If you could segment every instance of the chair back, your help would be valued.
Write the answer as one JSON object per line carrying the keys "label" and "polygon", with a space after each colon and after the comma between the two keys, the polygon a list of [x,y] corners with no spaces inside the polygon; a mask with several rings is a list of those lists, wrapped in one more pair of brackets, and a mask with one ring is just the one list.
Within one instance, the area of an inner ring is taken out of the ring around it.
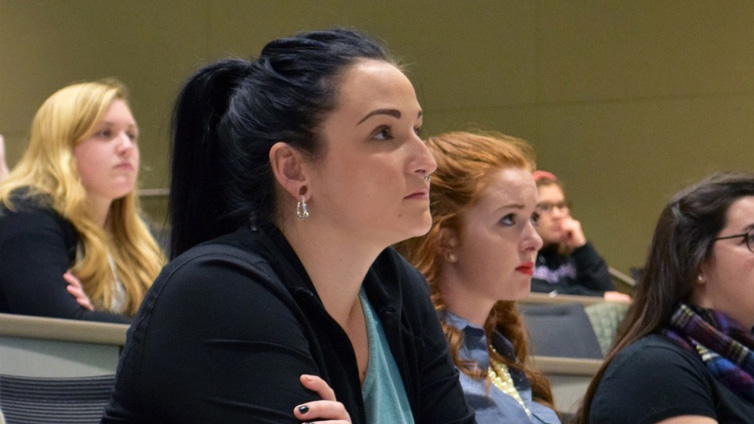
{"label": "chair back", "polygon": [[569,304],[519,304],[518,307],[522,314],[531,340],[530,347],[532,355],[576,358],[584,358],[599,359],[603,357],[599,342],[591,323],[584,310],[584,306],[578,302]]}
{"label": "chair back", "polygon": [[110,398],[115,376],[111,375],[89,377],[51,378],[13,376],[0,374],[0,408],[7,424],[89,424],[100,423],[104,409]]}

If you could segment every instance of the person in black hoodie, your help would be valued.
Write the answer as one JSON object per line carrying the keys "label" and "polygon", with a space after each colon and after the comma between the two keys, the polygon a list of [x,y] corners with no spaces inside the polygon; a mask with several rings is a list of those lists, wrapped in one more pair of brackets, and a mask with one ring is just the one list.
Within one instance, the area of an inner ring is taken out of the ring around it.
{"label": "person in black hoodie", "polygon": [[437,165],[420,136],[423,114],[411,82],[378,44],[355,31],[339,29],[311,32],[269,42],[255,60],[226,59],[200,69],[182,89],[174,117],[173,173],[171,186],[172,260],[154,283],[133,325],[120,363],[112,402],[106,409],[102,423],[297,423],[312,419],[296,405],[320,399],[298,382],[301,374],[321,376],[355,423],[473,424],[474,412],[468,408],[423,276],[389,245],[425,233],[430,229],[429,180]]}
{"label": "person in black hoodie", "polygon": [[586,238],[580,223],[570,215],[570,204],[566,199],[561,183],[555,175],[549,172],[538,170],[533,173],[538,188],[539,196],[538,212],[540,216],[537,229],[545,244],[538,254],[532,281],[532,292],[596,296],[603,296],[609,300],[629,301],[630,297],[615,290],[606,263]]}

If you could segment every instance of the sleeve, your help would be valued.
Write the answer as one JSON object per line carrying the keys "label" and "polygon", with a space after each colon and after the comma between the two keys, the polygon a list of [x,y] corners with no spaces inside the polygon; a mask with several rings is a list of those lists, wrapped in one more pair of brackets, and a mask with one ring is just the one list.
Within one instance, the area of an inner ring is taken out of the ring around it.
{"label": "sleeve", "polygon": [[580,285],[591,291],[603,292],[610,291],[615,289],[613,284],[606,264],[596,251],[589,241],[583,246],[579,247],[572,252],[571,257],[574,261],[577,271],[577,280]]}
{"label": "sleeve", "polygon": [[423,346],[418,374],[420,380],[419,393],[421,397],[420,416],[419,423],[441,423],[448,424],[475,423],[475,415],[472,409],[468,406],[459,378],[459,374],[450,357],[448,343],[443,331],[435,309],[431,301],[427,284],[422,276],[416,271],[416,275],[412,280],[417,288],[414,295],[415,306],[421,313],[421,338]]}
{"label": "sleeve", "polygon": [[666,347],[654,347],[635,348],[630,355],[623,357],[618,356],[608,367],[599,384],[594,396],[590,410],[590,423],[638,424],[651,424],[669,418],[684,415],[696,415],[716,418],[714,403],[711,395],[713,388],[705,377],[702,364],[695,363],[693,358],[680,351]]}
{"label": "sleeve", "polygon": [[81,307],[66,289],[67,283],[62,276],[71,266],[71,254],[68,250],[74,247],[76,238],[73,228],[52,210],[40,208],[18,210],[14,212],[4,210],[0,223],[0,282],[0,290],[10,313],[72,319],[125,323],[131,322],[129,318],[107,312],[89,311]]}
{"label": "sleeve", "polygon": [[270,276],[262,271],[205,255],[176,270],[173,274],[160,276],[145,300],[142,311],[134,324],[120,365],[112,403],[106,411],[104,423],[126,422],[205,423],[298,423],[293,414],[293,408],[301,403],[319,399],[314,393],[304,389],[299,380],[301,374],[320,374],[313,359],[306,333],[294,311],[290,299],[270,288]]}

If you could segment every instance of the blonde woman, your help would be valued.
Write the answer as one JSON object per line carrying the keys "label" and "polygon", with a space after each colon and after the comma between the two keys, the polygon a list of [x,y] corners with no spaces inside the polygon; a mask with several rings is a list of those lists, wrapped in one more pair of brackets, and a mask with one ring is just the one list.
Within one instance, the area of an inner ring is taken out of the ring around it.
{"label": "blonde woman", "polygon": [[0,295],[0,312],[77,319],[118,322],[128,322],[138,309],[146,291],[164,263],[164,256],[139,213],[138,199],[134,191],[139,168],[138,127],[130,111],[125,87],[117,81],[108,80],[70,85],[58,91],[46,100],[33,119],[28,148],[17,165],[0,185]]}
{"label": "blonde woman", "polygon": [[559,424],[549,383],[543,375],[527,364],[527,337],[523,322],[513,303],[528,296],[535,258],[542,241],[536,230],[538,195],[532,172],[534,168],[534,152],[526,142],[499,133],[477,134],[466,132],[453,132],[429,138],[426,143],[438,164],[433,176],[430,201],[432,227],[426,236],[410,239],[398,245],[398,249],[426,276],[434,304],[449,342],[452,360],[460,373],[460,381],[469,404],[476,412],[476,419],[479,424],[507,422]]}

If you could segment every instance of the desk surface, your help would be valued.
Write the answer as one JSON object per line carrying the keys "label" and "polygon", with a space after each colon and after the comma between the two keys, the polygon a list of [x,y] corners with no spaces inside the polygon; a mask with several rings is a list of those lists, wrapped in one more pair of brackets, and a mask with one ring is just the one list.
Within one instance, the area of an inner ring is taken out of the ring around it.
{"label": "desk surface", "polygon": [[52,318],[0,313],[0,336],[49,340],[66,341],[121,346],[125,344],[127,331],[130,325]]}
{"label": "desk surface", "polygon": [[574,303],[579,303],[586,305],[601,303],[618,303],[625,304],[625,302],[618,302],[606,300],[602,297],[594,296],[568,295],[564,294],[552,295],[548,293],[543,293],[531,292],[527,298],[519,302],[524,303],[538,303],[551,304]]}
{"label": "desk surface", "polygon": [[532,356],[531,361],[536,368],[545,374],[549,375],[553,374],[581,376],[593,376],[602,364],[604,360],[600,359],[568,358],[564,357],[536,356]]}

